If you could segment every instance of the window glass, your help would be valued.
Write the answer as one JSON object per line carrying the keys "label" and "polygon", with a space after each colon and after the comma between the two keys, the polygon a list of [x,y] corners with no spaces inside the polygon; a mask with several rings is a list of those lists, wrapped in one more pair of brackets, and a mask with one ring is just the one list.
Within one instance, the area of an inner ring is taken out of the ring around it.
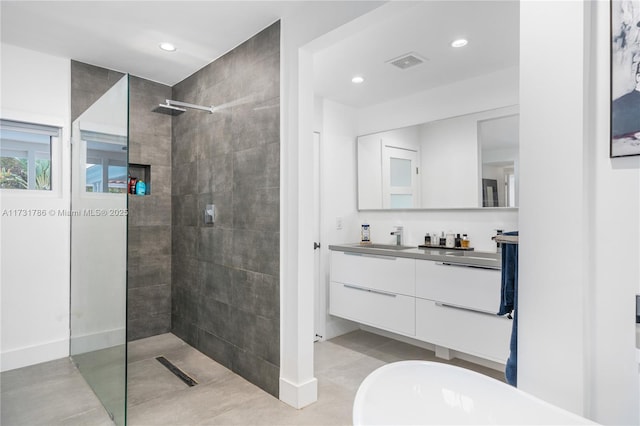
{"label": "window glass", "polygon": [[0,188],[5,189],[51,190],[52,162],[51,158],[52,144],[58,141],[60,129],[55,127],[4,120],[0,120]]}
{"label": "window glass", "polygon": [[86,157],[85,186],[86,192],[119,193],[127,193],[127,155],[126,138],[116,135],[83,131],[82,136],[86,143]]}

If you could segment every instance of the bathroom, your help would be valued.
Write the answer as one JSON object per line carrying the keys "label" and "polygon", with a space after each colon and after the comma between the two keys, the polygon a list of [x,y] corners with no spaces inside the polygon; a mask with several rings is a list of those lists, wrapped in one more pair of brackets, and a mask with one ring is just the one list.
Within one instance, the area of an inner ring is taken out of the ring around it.
{"label": "bathroom", "polygon": [[[507,82],[519,87],[520,123],[520,161],[519,210],[515,212],[471,214],[463,211],[433,211],[423,220],[419,213],[388,214],[383,212],[357,213],[354,198],[337,191],[334,206],[322,205],[321,256],[328,256],[327,245],[358,241],[361,221],[370,221],[375,239],[388,234],[399,221],[406,227],[408,242],[415,243],[426,232],[467,229],[477,250],[491,250],[490,234],[499,224],[507,229],[518,228],[522,236],[520,274],[525,314],[521,318],[521,332],[527,335],[520,348],[521,388],[555,404],[606,424],[638,423],[638,376],[633,341],[632,300],[638,291],[638,158],[609,159],[607,151],[608,105],[608,8],[605,2],[559,2],[540,4],[522,2],[520,6],[520,59],[518,81]],[[402,6],[393,2],[386,4],[349,4],[331,13],[313,5],[281,15],[281,72],[280,279],[280,398],[297,407],[309,404],[314,396],[313,343],[298,336],[314,334],[312,275],[315,253],[304,248],[314,245],[311,195],[304,188],[312,187],[311,133],[320,129],[323,143],[331,144],[330,114],[351,114],[355,121],[361,120],[356,111],[324,101],[323,129],[314,125],[314,89],[300,83],[310,81],[314,55],[337,38],[347,37],[341,25],[350,21],[354,27],[373,25],[383,16],[402,12]],[[4,241],[21,239],[11,232],[46,234],[54,242],[69,242],[64,227],[36,221],[23,222],[29,230],[3,228],[3,365],[12,340],[27,348],[63,340],[65,316],[63,311],[47,316],[38,341],[24,337],[20,329],[38,321],[27,309],[17,313],[5,304],[25,305],[24,297],[9,284],[15,278],[5,266],[20,261],[10,257],[15,248],[6,246]],[[50,71],[46,81],[34,66],[28,72],[13,62],[3,60],[3,119],[6,112],[32,111],[33,121],[49,112],[66,110],[70,91],[68,79],[52,55],[40,58]],[[353,135],[369,133],[383,115],[388,129],[425,121],[424,111],[416,109],[392,116],[372,108],[369,123],[349,130]],[[322,171],[324,190],[341,187],[345,181],[334,173],[342,160],[354,169],[355,150],[351,157],[324,153]],[[68,276],[68,264],[62,251],[48,248],[42,255],[48,268],[45,276]],[[69,291],[52,286],[42,291],[44,301],[64,303]],[[38,86],[38,94],[12,83],[30,77],[35,81],[57,83]],[[56,208],[65,209],[65,199],[46,199]],[[21,64],[40,64],[30,55],[20,59]],[[65,356],[62,343],[51,359]],[[188,111],[177,118],[192,117],[200,112]],[[342,218],[342,230],[336,230],[336,218]],[[339,204],[353,206],[346,212],[338,208]],[[12,87],[23,92],[10,98]],[[545,21],[545,32],[540,32],[540,19]],[[72,120],[67,120],[62,114],[61,127]],[[3,48],[3,56],[16,51]],[[355,189],[355,176],[350,177],[351,186]],[[43,314],[47,306],[36,306]],[[295,142],[308,139],[309,145]],[[9,201],[3,196],[3,209]],[[511,99],[500,106],[513,104]]]}

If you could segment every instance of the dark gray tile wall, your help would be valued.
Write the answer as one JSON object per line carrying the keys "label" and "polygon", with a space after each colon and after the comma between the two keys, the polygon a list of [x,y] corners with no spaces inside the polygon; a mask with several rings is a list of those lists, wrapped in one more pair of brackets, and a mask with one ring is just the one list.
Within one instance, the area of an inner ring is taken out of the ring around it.
{"label": "dark gray tile wall", "polygon": [[72,60],[71,63],[71,122],[75,120],[117,82],[126,74]]}
{"label": "dark gray tile wall", "polygon": [[[280,340],[279,242],[280,128],[279,105],[280,77],[280,24],[276,23],[173,87],[173,99],[200,105],[224,106],[214,114],[191,110],[173,118],[172,175],[172,331],[193,346],[277,397],[279,388]],[[203,225],[202,212],[208,202],[216,205],[216,226]]]}
{"label": "dark gray tile wall", "polygon": [[[128,239],[128,312],[127,334],[130,341],[167,332],[171,330],[171,171],[171,116],[151,112],[155,106],[171,96],[171,87],[135,77],[129,76],[129,163],[151,165],[150,195],[142,197],[129,196]],[[81,114],[117,82],[125,74],[71,60],[71,103],[73,120]]]}
{"label": "dark gray tile wall", "polygon": [[143,196],[129,195],[128,240],[128,322],[127,332],[129,341],[171,331],[171,264],[172,256],[171,225],[172,217],[171,194],[172,187],[171,182],[171,116],[153,112],[154,107],[171,97],[171,87],[130,75],[129,126],[129,163],[149,165],[151,180],[147,183],[150,194]]}

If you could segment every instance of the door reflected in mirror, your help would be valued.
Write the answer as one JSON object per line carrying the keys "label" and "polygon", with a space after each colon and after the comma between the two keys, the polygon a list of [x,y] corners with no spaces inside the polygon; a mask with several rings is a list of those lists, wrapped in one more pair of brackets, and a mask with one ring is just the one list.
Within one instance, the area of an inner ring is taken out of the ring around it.
{"label": "door reflected in mirror", "polygon": [[417,209],[444,209],[494,207],[517,207],[518,189],[518,106],[510,106],[420,124],[361,136],[357,140],[358,208],[362,210]]}

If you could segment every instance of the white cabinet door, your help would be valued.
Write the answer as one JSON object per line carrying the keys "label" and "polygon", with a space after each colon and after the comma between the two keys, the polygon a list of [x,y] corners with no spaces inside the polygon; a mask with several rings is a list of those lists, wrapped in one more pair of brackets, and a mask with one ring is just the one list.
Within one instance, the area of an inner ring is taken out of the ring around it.
{"label": "white cabinet door", "polygon": [[432,300],[494,314],[499,311],[501,290],[501,270],[495,270],[478,268],[425,260],[416,260],[416,297]]}
{"label": "white cabinet door", "polygon": [[330,314],[390,331],[411,336],[415,335],[415,298],[399,294],[385,292],[343,283],[331,282],[330,287]]}
{"label": "white cabinet door", "polygon": [[505,317],[469,311],[458,308],[447,306],[431,300],[427,300],[416,298],[416,338],[452,349],[504,364],[509,356],[509,349],[512,321]]}
{"label": "white cabinet door", "polygon": [[389,256],[371,255],[358,253],[331,251],[331,281],[354,285],[367,288],[411,296],[415,296],[415,259],[399,258]]}

